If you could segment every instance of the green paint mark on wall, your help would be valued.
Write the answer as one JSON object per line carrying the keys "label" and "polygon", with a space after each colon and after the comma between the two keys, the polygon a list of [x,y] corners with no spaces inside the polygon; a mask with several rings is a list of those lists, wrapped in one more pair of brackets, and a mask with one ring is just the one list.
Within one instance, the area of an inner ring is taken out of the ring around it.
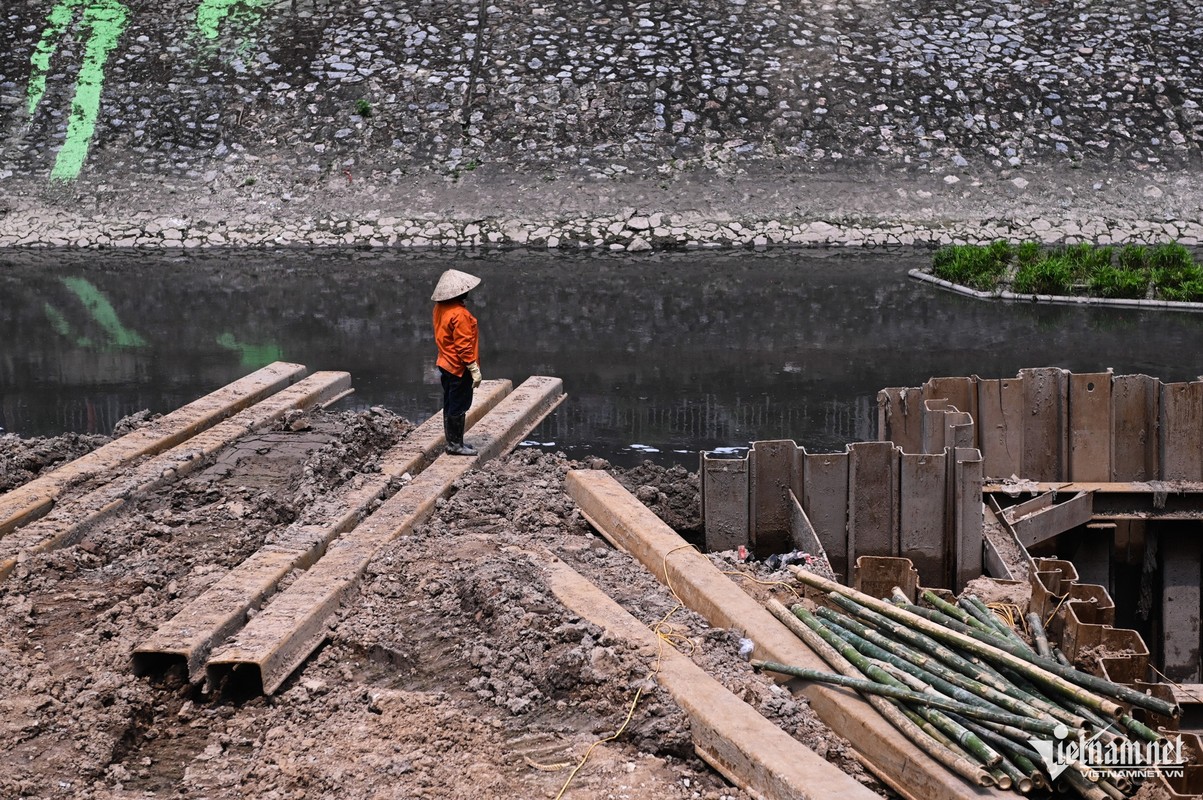
{"label": "green paint mark on wall", "polygon": [[43,97],[51,59],[73,17],[75,8],[83,6],[80,28],[89,31],[68,117],[66,137],[51,174],[51,179],[66,181],[77,177],[86,159],[94,133],[105,79],[104,68],[125,29],[128,19],[128,9],[118,0],[60,0],[47,17],[47,24],[31,58],[31,73],[27,95],[27,109],[32,116]]}
{"label": "green paint mark on wall", "polygon": [[71,326],[65,315],[54,306],[49,303],[43,303],[43,310],[45,315],[56,333],[65,338],[73,340],[78,347],[90,348],[93,344],[89,337],[75,337]]}
{"label": "green paint mark on wall", "polygon": [[222,24],[228,18],[244,17],[242,21],[247,28],[251,27],[258,22],[258,16],[262,9],[272,4],[275,0],[201,0],[196,12],[196,26],[202,36],[212,41],[218,38]]}
{"label": "green paint mark on wall", "polygon": [[124,327],[120,321],[114,308],[102,292],[87,280],[82,278],[60,278],[61,283],[76,295],[95,321],[105,332],[111,344],[121,347],[129,348],[144,347],[147,343],[138,333]]}
{"label": "green paint mark on wall", "polygon": [[275,344],[254,345],[237,341],[232,334],[227,332],[217,337],[216,342],[221,347],[238,352],[240,356],[240,366],[252,369],[257,369],[277,361],[283,361],[283,352],[281,347]]}

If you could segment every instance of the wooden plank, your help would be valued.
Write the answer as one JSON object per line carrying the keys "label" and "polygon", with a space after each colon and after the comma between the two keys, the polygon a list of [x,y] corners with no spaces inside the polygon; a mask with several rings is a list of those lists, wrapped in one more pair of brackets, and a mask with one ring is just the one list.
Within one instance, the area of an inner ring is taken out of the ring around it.
{"label": "wooden plank", "polygon": [[1156,480],[1160,477],[1158,438],[1160,395],[1160,380],[1144,375],[1114,376],[1112,383],[1112,481],[1141,481]]}
{"label": "wooden plank", "polygon": [[899,553],[898,530],[898,451],[891,442],[862,442],[849,444],[848,543],[853,559],[868,555],[879,556],[895,556]]}
{"label": "wooden plank", "polygon": [[289,675],[305,661],[325,638],[328,620],[354,588],[373,557],[382,548],[430,517],[437,501],[472,467],[501,455],[519,443],[564,397],[560,379],[536,376],[526,380],[472,429],[479,454],[473,457],[442,455],[350,532],[331,543],[324,556],[285,590],[279,593],[230,642],[216,651],[206,664],[206,674],[212,686],[231,680],[272,695]]}
{"label": "wooden plank", "polygon": [[954,525],[954,589],[958,592],[967,582],[983,574],[983,539],[982,460],[979,450],[968,448],[957,448],[954,452],[953,489]]}
{"label": "wooden plank", "polygon": [[1166,530],[1161,534],[1162,566],[1162,645],[1165,676],[1180,683],[1195,683],[1200,681],[1200,586],[1203,545],[1196,530],[1188,532]]}
{"label": "wooden plank", "polygon": [[803,507],[812,523],[837,575],[842,577],[851,575],[852,563],[849,559],[847,534],[848,484],[848,453],[832,453],[804,454],[805,470],[805,484],[801,498]]}
{"label": "wooden plank", "polygon": [[1021,473],[1021,459],[1023,448],[1023,382],[1021,377],[1006,379],[978,379],[977,434],[979,446],[982,452],[984,474],[989,478],[1005,479]]}
{"label": "wooden plank", "polygon": [[1024,392],[1024,417],[1022,469],[1021,476],[1029,480],[1040,481],[1064,480],[1066,476],[1067,411],[1066,394],[1066,373],[1058,368],[1021,369]]}
{"label": "wooden plank", "polygon": [[875,800],[879,796],[772,723],[677,650],[662,645],[656,634],[583,576],[542,548],[529,554],[541,568],[541,576],[557,599],[576,615],[596,625],[610,637],[647,652],[649,664],[659,656],[655,679],[673,698],[689,720],[691,735],[700,754],[731,782],[753,796],[786,800],[809,798],[820,800],[836,797]]}
{"label": "wooden plank", "polygon": [[1162,384],[1159,427],[1161,479],[1167,481],[1175,480],[1196,481],[1203,480],[1203,382]]}
{"label": "wooden plank", "polygon": [[43,518],[0,540],[0,580],[7,578],[19,559],[71,544],[89,527],[99,523],[135,499],[159,487],[173,482],[210,463],[217,453],[247,433],[264,428],[283,417],[288,411],[299,408],[310,408],[343,391],[350,386],[350,374],[343,372],[319,372],[165,451],[141,463],[130,472],[82,496],[62,501]]}
{"label": "wooden plank", "polygon": [[275,362],[159,418],[140,428],[0,496],[0,537],[48,512],[56,500],[72,486],[117,470],[138,459],[163,452],[304,377],[306,369],[303,365]]}
{"label": "wooden plank", "polygon": [[704,452],[701,457],[702,465],[702,484],[701,497],[706,551],[717,552],[734,549],[742,545],[750,545],[750,530],[749,509],[750,505],[749,458],[718,458]]}
{"label": "wooden plank", "polygon": [[1112,445],[1111,441],[1112,423],[1111,373],[1092,373],[1074,374],[1069,375],[1068,399],[1069,463],[1068,478],[1073,481],[1105,481],[1110,479]]}
{"label": "wooden plank", "polygon": [[[754,643],[753,657],[826,670],[826,665],[784,626],[715,567],[706,556],[693,549],[605,472],[576,470],[567,474],[567,490],[580,508],[608,538],[637,559],[663,583],[670,583],[681,602],[707,619],[714,627],[739,629]],[[876,775],[911,796],[925,800],[959,800],[963,798],[1011,796],[971,785],[949,772],[895,730],[858,695],[811,682],[800,689],[821,719],[836,733],[852,743]]]}
{"label": "wooden plank", "polygon": [[[133,661],[135,675],[162,674],[181,665],[193,683],[204,678],[204,663],[211,651],[246,622],[248,613],[262,605],[286,575],[297,569],[308,569],[323,553],[332,540],[354,527],[375,502],[391,495],[397,487],[395,479],[407,474],[417,475],[442,452],[446,444],[441,411],[416,428],[378,458],[379,472],[363,475],[361,484],[314,501],[303,520],[283,531],[274,544],[267,545],[226,574],[134,649]],[[484,381],[476,391],[466,419],[471,427],[512,391],[510,380]]]}
{"label": "wooden plank", "polygon": [[1079,492],[1066,502],[1048,506],[1021,517],[1008,517],[1018,541],[1025,547],[1030,547],[1090,521],[1093,513],[1093,494],[1089,492]]}
{"label": "wooden plank", "polygon": [[753,550],[762,557],[775,553],[785,552],[790,546],[790,524],[788,495],[793,481],[792,475],[796,445],[792,440],[755,441],[749,454],[749,473],[751,526],[750,537]]}
{"label": "wooden plank", "polygon": [[947,460],[945,454],[903,454],[900,459],[900,522],[900,555],[913,561],[924,586],[941,586],[946,582],[945,543],[948,532],[945,510]]}

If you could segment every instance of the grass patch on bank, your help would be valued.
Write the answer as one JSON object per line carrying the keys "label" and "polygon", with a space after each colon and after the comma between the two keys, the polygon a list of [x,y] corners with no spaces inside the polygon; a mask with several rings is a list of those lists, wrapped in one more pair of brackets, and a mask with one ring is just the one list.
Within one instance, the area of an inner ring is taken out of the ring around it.
{"label": "grass patch on bank", "polygon": [[1002,240],[983,245],[950,245],[939,248],[933,255],[931,273],[939,278],[981,291],[1000,292],[1008,289],[1014,293],[1199,302],[1203,301],[1203,269],[1189,249],[1177,242],[1152,246],[1128,245],[1121,248],[1085,243],[1048,248],[1030,240],[1014,245]]}

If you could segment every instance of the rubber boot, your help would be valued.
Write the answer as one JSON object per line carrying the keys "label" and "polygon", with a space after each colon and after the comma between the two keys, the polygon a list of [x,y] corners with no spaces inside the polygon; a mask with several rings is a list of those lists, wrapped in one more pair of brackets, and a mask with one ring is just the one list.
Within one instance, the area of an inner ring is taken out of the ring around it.
{"label": "rubber boot", "polygon": [[473,447],[464,443],[463,439],[466,422],[466,414],[450,417],[445,417],[445,423],[448,427],[447,436],[447,453],[454,455],[477,456],[477,450]]}

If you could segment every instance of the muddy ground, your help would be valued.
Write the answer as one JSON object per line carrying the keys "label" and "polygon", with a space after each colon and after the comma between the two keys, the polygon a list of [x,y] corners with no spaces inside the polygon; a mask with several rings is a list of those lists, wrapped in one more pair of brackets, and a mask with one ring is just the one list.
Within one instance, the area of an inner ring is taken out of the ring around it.
{"label": "muddy ground", "polygon": [[[391,413],[316,413],[242,440],[206,469],[127,508],[69,548],[25,560],[0,589],[0,742],[0,797],[143,798],[554,798],[590,745],[620,727],[638,688],[645,689],[623,735],[596,748],[562,795],[566,798],[746,798],[693,754],[686,718],[650,677],[651,660],[566,611],[543,584],[531,548],[546,547],[587,576],[649,625],[665,617],[692,643],[692,658],[737,694],[846,771],[881,789],[807,707],[740,660],[736,634],[713,628],[677,603],[643,568],[593,534],[563,489],[570,468],[609,466],[595,459],[584,465],[540,450],[520,450],[464,477],[428,522],[381,553],[331,626],[328,642],[271,697],[241,693],[238,687],[190,686],[178,676],[134,677],[129,663],[132,649],[265,541],[270,531],[304,516],[311,502],[373,468],[375,458],[411,428]],[[697,475],[646,465],[614,474],[671,524],[689,535],[698,532]],[[54,464],[57,447],[67,456],[102,439],[19,441],[6,436],[2,442],[5,485],[13,485]]]}

